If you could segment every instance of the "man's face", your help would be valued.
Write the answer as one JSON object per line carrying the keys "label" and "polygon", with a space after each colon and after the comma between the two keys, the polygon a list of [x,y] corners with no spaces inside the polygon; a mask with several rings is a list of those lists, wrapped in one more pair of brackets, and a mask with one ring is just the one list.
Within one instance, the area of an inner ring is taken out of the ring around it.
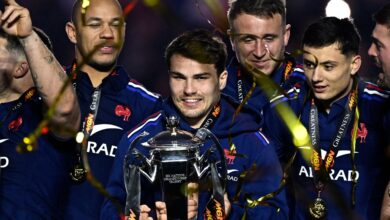
{"label": "man's face", "polygon": [[360,66],[360,56],[356,55],[347,56],[342,54],[338,44],[334,43],[332,45],[320,48],[315,48],[306,46],[302,49],[308,53],[303,54],[305,75],[306,75],[308,82],[311,87],[316,98],[326,105],[326,107],[330,107],[333,102],[347,95],[352,87],[353,78],[351,77],[356,73]]}
{"label": "man's face", "polygon": [[206,118],[209,113],[220,99],[220,91],[225,87],[227,74],[225,70],[218,78],[218,75],[214,64],[203,64],[188,58],[186,58],[178,54],[174,54],[170,60],[170,71],[169,75],[170,93],[173,101],[175,105],[185,119],[192,127],[196,128],[200,127],[202,123]]}
{"label": "man's face", "polygon": [[281,14],[275,14],[272,18],[260,17],[242,13],[237,16],[232,22],[231,33],[231,40],[232,46],[238,60],[242,64],[244,64],[246,60],[263,72],[268,75],[271,75],[274,70],[280,65],[280,62],[274,61],[283,59],[285,48],[288,42],[290,34],[290,25],[283,25]]}
{"label": "man's face", "polygon": [[368,51],[368,54],[373,57],[378,67],[382,68],[383,74],[380,74],[380,78],[382,78],[383,82],[384,83],[386,87],[390,88],[390,30],[387,26],[379,24],[376,24],[376,25],[372,33],[372,37],[373,41]]}
{"label": "man's face", "polygon": [[[99,70],[104,69],[111,69],[115,64],[123,45],[124,41],[125,26],[122,12],[120,7],[115,0],[94,0],[90,2],[90,6],[86,10],[84,23],[81,15],[79,16],[75,25],[76,39],[76,56],[79,55],[81,59],[87,59],[87,64]],[[89,59],[87,58],[92,52],[92,55]]]}

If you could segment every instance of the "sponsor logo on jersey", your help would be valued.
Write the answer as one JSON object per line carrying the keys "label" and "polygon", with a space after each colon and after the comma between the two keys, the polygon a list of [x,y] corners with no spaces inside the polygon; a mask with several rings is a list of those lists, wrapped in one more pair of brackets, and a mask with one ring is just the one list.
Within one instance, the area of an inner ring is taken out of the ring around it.
{"label": "sponsor logo on jersey", "polygon": [[238,176],[233,174],[239,171],[237,170],[239,169],[227,169],[227,180],[237,182],[238,180]]}
{"label": "sponsor logo on jersey", "polygon": [[[88,141],[87,148],[87,152],[90,153],[96,154],[100,154],[111,157],[115,157],[117,146],[105,143],[96,142],[92,141]],[[123,130],[122,128],[115,125],[109,124],[97,124],[99,125],[94,125],[91,132],[91,137],[97,133],[100,132],[107,130]]]}
{"label": "sponsor logo on jersey", "polygon": [[[336,181],[345,181],[349,182],[353,181],[352,174],[353,171],[351,170],[344,170],[342,169],[338,170],[334,169],[330,169],[329,176],[331,180]],[[307,177],[309,178],[313,178],[313,171],[312,167],[301,166],[298,175],[301,176]],[[356,180],[360,179],[359,178],[359,173],[360,172],[356,171]]]}
{"label": "sponsor logo on jersey", "polygon": [[[352,175],[353,170],[335,169],[330,169],[329,174],[330,179],[336,181],[347,181],[349,182],[353,180]],[[304,166],[302,165],[299,170],[298,175],[310,178],[313,178],[313,169],[312,167]],[[351,150],[339,150],[335,158],[337,158],[351,154]],[[326,151],[321,149],[321,158],[324,160],[325,157],[327,152]],[[310,150],[310,147],[298,147],[302,150]],[[359,178],[359,173],[360,172],[356,171],[356,180],[360,179]],[[334,160],[333,162],[337,163],[338,162]],[[356,154],[359,152],[355,152]]]}

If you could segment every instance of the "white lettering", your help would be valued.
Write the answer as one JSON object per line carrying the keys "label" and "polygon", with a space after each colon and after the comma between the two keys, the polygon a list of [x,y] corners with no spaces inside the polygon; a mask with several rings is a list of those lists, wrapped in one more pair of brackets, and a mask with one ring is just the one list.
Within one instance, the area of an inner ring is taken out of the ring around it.
{"label": "white lettering", "polygon": [[117,146],[112,145],[109,156],[114,157],[115,157],[115,153],[116,153]]}
{"label": "white lettering", "polygon": [[298,175],[301,176],[302,176],[302,175],[304,172],[304,176],[309,177],[309,175],[306,168],[303,166],[301,166],[300,170]]}
{"label": "white lettering", "polygon": [[95,148],[97,147],[97,143],[88,141],[87,153],[88,152],[96,153],[95,152]]}
{"label": "white lettering", "polygon": [[[348,173],[348,181],[353,181],[352,175],[353,171],[351,170],[349,170]],[[359,178],[359,173],[360,172],[356,171],[355,172],[356,175],[355,180],[358,180]]]}
{"label": "white lettering", "polygon": [[[353,180],[352,175],[353,171],[351,170],[339,170],[337,171],[333,169],[331,169],[329,173],[329,176],[331,180],[336,181],[340,181],[338,180],[351,182]],[[302,166],[301,167],[298,174],[299,176],[303,176],[308,178],[312,178],[313,176],[312,167],[308,167]],[[356,171],[356,180],[360,179],[359,178],[359,173],[360,172]]]}
{"label": "white lettering", "polygon": [[332,168],[329,174],[330,179],[333,180],[334,180],[333,174],[334,176],[335,170],[333,169]]}
{"label": "white lettering", "polygon": [[107,156],[114,157],[116,152],[117,146],[111,145],[111,148],[109,145],[108,147],[106,143],[102,143],[99,147],[98,144],[95,142],[93,142],[89,141],[87,147],[87,151],[88,153],[99,154],[103,154]]}
{"label": "white lettering", "polygon": [[4,168],[8,166],[9,165],[9,161],[8,157],[0,157],[0,168]]}
{"label": "white lettering", "polygon": [[234,181],[237,182],[238,181],[238,177],[234,176],[227,175],[227,179],[230,181]]}
{"label": "white lettering", "polygon": [[102,151],[104,151],[105,155],[108,155],[108,151],[107,146],[104,142],[99,148],[97,152],[95,153],[98,154]]}
{"label": "white lettering", "polygon": [[339,180],[339,178],[341,178],[345,181],[347,181],[347,179],[344,171],[343,170],[339,170],[339,171],[336,176],[334,180]]}

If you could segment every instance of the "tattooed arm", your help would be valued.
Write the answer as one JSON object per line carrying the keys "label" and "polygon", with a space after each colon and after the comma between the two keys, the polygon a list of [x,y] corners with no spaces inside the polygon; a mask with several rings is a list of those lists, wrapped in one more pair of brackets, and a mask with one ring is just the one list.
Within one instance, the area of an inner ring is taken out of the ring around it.
{"label": "tattooed arm", "polygon": [[[62,87],[67,78],[67,76],[62,67],[51,52],[45,45],[39,37],[37,33],[33,31],[31,19],[29,12],[27,9],[19,5],[13,0],[3,0],[5,5],[5,9],[1,16],[1,26],[4,31],[9,34],[18,37],[24,49],[25,53],[34,83],[47,106],[52,106]],[[52,130],[56,135],[65,136],[70,135],[63,132],[63,128],[76,130],[79,128],[80,112],[76,95],[70,83],[64,91],[61,98],[55,108],[53,117],[50,120],[50,124],[55,128],[62,128]]]}

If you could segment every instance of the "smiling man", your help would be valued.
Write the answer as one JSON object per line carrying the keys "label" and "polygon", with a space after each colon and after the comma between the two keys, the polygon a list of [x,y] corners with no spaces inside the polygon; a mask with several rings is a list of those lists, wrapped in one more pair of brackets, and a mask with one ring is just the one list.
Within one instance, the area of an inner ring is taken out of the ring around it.
{"label": "smiling man", "polygon": [[[73,65],[68,68],[69,74],[73,74],[73,84],[77,94],[81,109],[82,117],[81,130],[89,136],[87,144],[88,157],[91,170],[99,182],[105,187],[117,148],[117,144],[124,133],[140,122],[147,116],[160,109],[159,96],[150,92],[134,80],[130,78],[124,69],[117,65],[117,60],[123,46],[126,26],[121,6],[117,0],[90,0],[88,5],[83,5],[83,0],[77,0],[74,4],[72,14],[72,20],[66,24],[66,30],[69,40],[75,44],[75,59]],[[82,165],[79,151],[75,153],[75,169],[72,173],[72,179],[76,183],[71,183],[66,208],[65,219],[98,219],[100,214],[99,210],[103,201],[104,197],[79,175]]]}
{"label": "smiling man", "polygon": [[[0,219],[13,219],[17,220],[28,219],[61,219],[63,214],[61,210],[61,202],[66,193],[66,180],[68,176],[69,162],[69,156],[67,152],[72,150],[71,140],[74,133],[78,129],[80,118],[80,112],[76,95],[70,84],[66,85],[58,102],[56,100],[67,78],[66,73],[50,51],[51,46],[49,38],[43,33],[33,29],[30,13],[27,9],[12,0],[2,1],[5,7],[0,10],[1,17],[0,40],[0,169]],[[46,109],[53,107],[51,116],[47,118]],[[42,131],[39,128],[44,119],[47,123]]]}
{"label": "smiling man", "polygon": [[[297,63],[295,59],[285,52],[285,48],[289,42],[291,28],[290,24],[286,24],[286,9],[284,3],[280,0],[236,0],[230,2],[230,8],[228,12],[228,19],[230,27],[228,33],[234,51],[236,56],[230,62],[228,66],[228,78],[227,85],[223,92],[241,103],[252,87],[254,83],[252,76],[246,71],[245,62],[248,62],[268,76],[277,84],[288,90],[296,83],[305,79],[303,72],[302,65]],[[262,90],[257,86],[246,104],[253,108],[262,116],[263,110],[268,103],[268,99]]]}
{"label": "smiling man", "polygon": [[[376,64],[382,71],[379,76],[378,84],[388,89],[390,88],[390,4],[386,4],[377,12],[373,16],[373,20],[376,22],[375,27],[372,33],[372,37],[373,41],[367,53],[372,57],[373,57]],[[390,180],[384,194],[381,219],[390,219]],[[390,158],[390,147],[388,147],[387,154],[388,158]],[[389,120],[390,116],[386,119]],[[390,143],[390,141],[387,142]]]}
{"label": "smiling man", "polygon": [[[259,130],[258,123],[253,120],[253,110],[243,110],[232,124],[232,119],[236,105],[220,93],[225,86],[227,74],[225,68],[226,56],[226,49],[223,42],[206,30],[196,30],[184,33],[172,41],[166,49],[166,59],[169,71],[170,98],[163,103],[163,110],[149,117],[146,121],[123,137],[121,141],[108,186],[109,192],[121,202],[123,210],[125,206],[126,192],[123,180],[123,160],[131,142],[144,131],[148,134],[137,141],[136,148],[143,152],[149,151],[140,144],[146,141],[167,128],[166,118],[173,115],[180,118],[178,128],[195,134],[199,128],[207,128],[216,135],[225,151],[225,155],[228,161],[227,167],[228,171],[226,191],[232,207],[228,219],[241,219],[246,211],[247,219],[287,219],[287,214],[284,192],[272,196],[263,203],[250,207],[246,199],[258,199],[277,190],[282,176],[281,168],[272,146]],[[141,203],[148,205],[152,210],[156,209],[153,200],[156,192],[152,190],[148,182],[144,181],[141,187]],[[112,202],[106,201],[102,211],[103,219],[120,219]],[[190,218],[197,214],[198,219],[203,219],[207,201],[210,197],[210,192],[205,193],[209,196],[199,200],[198,209],[188,217]],[[240,175],[252,168],[254,173],[252,177],[240,182]],[[231,147],[230,143],[235,147],[234,154],[229,154]],[[166,210],[171,213],[176,210]]]}
{"label": "smiling man", "polygon": [[[383,123],[389,101],[389,95],[374,84],[360,81],[357,74],[361,64],[359,49],[360,36],[351,20],[326,17],[311,24],[305,31],[302,42],[304,54],[303,59],[305,74],[308,82],[295,85],[300,91],[297,99],[288,101],[291,106],[309,132],[312,147],[301,147],[291,166],[291,174],[295,196],[295,203],[291,205],[291,219],[379,219],[383,190],[387,184],[389,172],[385,155],[386,141],[386,135]],[[267,116],[264,130],[285,153],[296,150],[291,141],[291,137],[281,124],[277,123],[277,116],[272,114]],[[309,154],[310,158],[306,161],[301,153]]]}

